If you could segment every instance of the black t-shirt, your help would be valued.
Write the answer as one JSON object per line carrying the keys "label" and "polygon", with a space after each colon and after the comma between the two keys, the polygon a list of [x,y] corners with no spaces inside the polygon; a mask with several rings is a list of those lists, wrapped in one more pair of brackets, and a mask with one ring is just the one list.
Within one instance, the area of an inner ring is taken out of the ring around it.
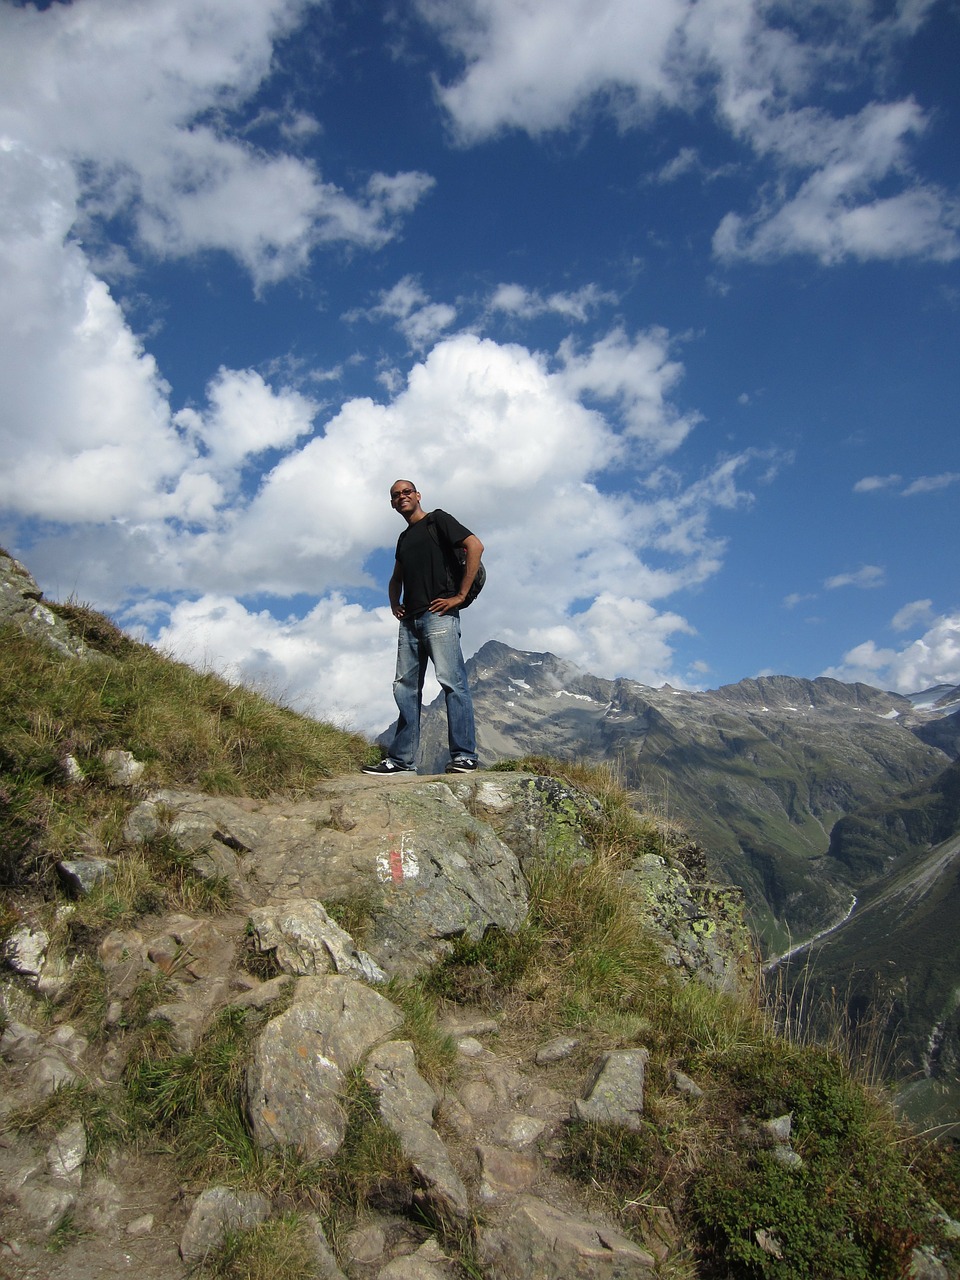
{"label": "black t-shirt", "polygon": [[[402,602],[408,617],[415,617],[427,611],[432,600],[438,597],[456,594],[459,589],[462,571],[454,569],[452,547],[472,535],[469,530],[448,513],[438,509],[408,526],[398,537],[396,557],[400,567],[403,584]],[[435,532],[430,531],[431,520],[435,526]]]}

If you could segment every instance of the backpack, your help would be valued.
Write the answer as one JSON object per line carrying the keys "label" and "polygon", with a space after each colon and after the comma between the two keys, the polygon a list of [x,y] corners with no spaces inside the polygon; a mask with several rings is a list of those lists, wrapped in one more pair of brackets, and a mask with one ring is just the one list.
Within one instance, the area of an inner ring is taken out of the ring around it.
{"label": "backpack", "polygon": [[[466,561],[466,553],[463,547],[455,546],[442,536],[434,518],[434,512],[429,512],[426,517],[429,532],[443,553],[447,564],[448,578],[452,588],[451,593],[456,595]],[[486,571],[481,561],[476,575],[464,600],[458,607],[463,609],[469,606],[481,592],[486,582]]]}

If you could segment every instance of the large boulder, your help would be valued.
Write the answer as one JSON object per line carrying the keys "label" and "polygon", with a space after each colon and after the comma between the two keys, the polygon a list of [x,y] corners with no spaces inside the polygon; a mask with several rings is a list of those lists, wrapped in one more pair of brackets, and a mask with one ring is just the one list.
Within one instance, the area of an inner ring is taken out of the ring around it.
{"label": "large boulder", "polygon": [[657,1259],[617,1231],[600,1223],[559,1210],[545,1200],[526,1195],[518,1197],[510,1212],[494,1224],[481,1230],[479,1235],[480,1259],[492,1280],[652,1280]]}
{"label": "large boulder", "polygon": [[337,975],[300,979],[291,1008],[269,1021],[260,1034],[246,1077],[247,1106],[255,1140],[264,1148],[291,1146],[310,1157],[328,1158],[335,1154],[344,1139],[346,1120],[341,1100],[347,1074],[373,1046],[395,1031],[404,1017],[394,1005],[358,981]]}
{"label": "large boulder", "polygon": [[132,812],[125,831],[130,840],[147,840],[164,829],[184,848],[206,859],[214,849],[228,853],[236,868],[231,876],[239,898],[276,916],[290,913],[292,903],[325,903],[363,900],[368,917],[363,947],[385,973],[410,975],[433,964],[449,950],[450,940],[462,936],[478,938],[490,927],[515,931],[527,914],[527,888],[517,857],[486,822],[478,821],[469,810],[469,796],[461,797],[444,781],[411,777],[386,788],[375,778],[338,779],[320,796],[312,800],[256,802],[177,791],[156,791]]}

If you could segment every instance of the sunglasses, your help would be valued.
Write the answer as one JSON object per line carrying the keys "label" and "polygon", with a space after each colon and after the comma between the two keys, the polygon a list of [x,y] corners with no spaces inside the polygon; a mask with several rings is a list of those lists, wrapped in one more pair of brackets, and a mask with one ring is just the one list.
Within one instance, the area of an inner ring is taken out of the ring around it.
{"label": "sunglasses", "polygon": [[398,491],[394,491],[390,493],[390,498],[391,504],[395,502],[415,494],[416,490],[412,488],[406,488]]}

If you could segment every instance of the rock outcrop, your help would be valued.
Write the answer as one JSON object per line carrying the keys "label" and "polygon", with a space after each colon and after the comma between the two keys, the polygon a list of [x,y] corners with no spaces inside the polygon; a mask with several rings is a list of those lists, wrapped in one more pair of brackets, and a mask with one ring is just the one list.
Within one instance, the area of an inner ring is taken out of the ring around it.
{"label": "rock outcrop", "polygon": [[[584,824],[596,815],[596,801],[565,782],[532,774],[496,773],[470,778],[338,779],[307,800],[257,801],[167,790],[145,795],[130,811],[125,830],[131,849],[160,836],[177,844],[198,875],[230,884],[231,908],[216,916],[178,912],[107,932],[97,953],[107,984],[105,1026],[95,1044],[68,1023],[44,1028],[35,997],[58,1001],[69,988],[73,969],[50,930],[25,922],[10,940],[4,996],[8,1022],[0,1043],[6,1112],[49,1098],[57,1088],[106,1088],[124,1072],[124,1010],[150,983],[157,993],[151,1016],[166,1022],[174,1045],[189,1055],[224,1012],[261,1011],[242,1086],[252,1142],[266,1154],[295,1148],[306,1160],[330,1160],[344,1143],[351,1081],[361,1078],[383,1127],[393,1134],[410,1178],[406,1189],[386,1192],[382,1211],[355,1229],[334,1262],[318,1222],[311,1225],[319,1275],[424,1280],[458,1274],[442,1242],[471,1232],[483,1213],[475,1247],[490,1280],[652,1276],[657,1257],[624,1237],[558,1172],[556,1141],[572,1118],[635,1126],[643,1107],[645,1051],[610,1053],[571,1072],[579,1047],[575,1037],[545,1039],[522,1058],[497,1051],[499,1020],[452,1010],[445,1031],[458,1046],[456,1083],[440,1093],[424,1078],[388,983],[426,972],[461,940],[481,940],[487,930],[516,931],[528,912],[527,870],[540,858],[586,859]],[[279,1210],[263,1195],[218,1184],[178,1200],[144,1155],[127,1153],[123,1170],[131,1187],[156,1186],[157,1196],[119,1194],[120,1164],[101,1172],[91,1160],[83,1125],[72,1122],[36,1155],[25,1136],[0,1149],[0,1192],[13,1208],[6,1246],[28,1260],[67,1223],[78,1233],[70,1255],[93,1274],[107,1251],[122,1248],[135,1257],[143,1280],[175,1280],[234,1232],[254,1229]],[[670,868],[685,890],[673,897],[663,890],[664,863],[644,857],[631,873],[648,884],[649,921],[672,963],[720,986],[733,984],[749,940],[732,904],[703,947],[695,928],[708,889]],[[75,899],[96,890],[101,878],[64,867],[64,882]],[[362,947],[344,924],[362,929]],[[437,1239],[424,1239],[424,1224],[433,1225]]]}

